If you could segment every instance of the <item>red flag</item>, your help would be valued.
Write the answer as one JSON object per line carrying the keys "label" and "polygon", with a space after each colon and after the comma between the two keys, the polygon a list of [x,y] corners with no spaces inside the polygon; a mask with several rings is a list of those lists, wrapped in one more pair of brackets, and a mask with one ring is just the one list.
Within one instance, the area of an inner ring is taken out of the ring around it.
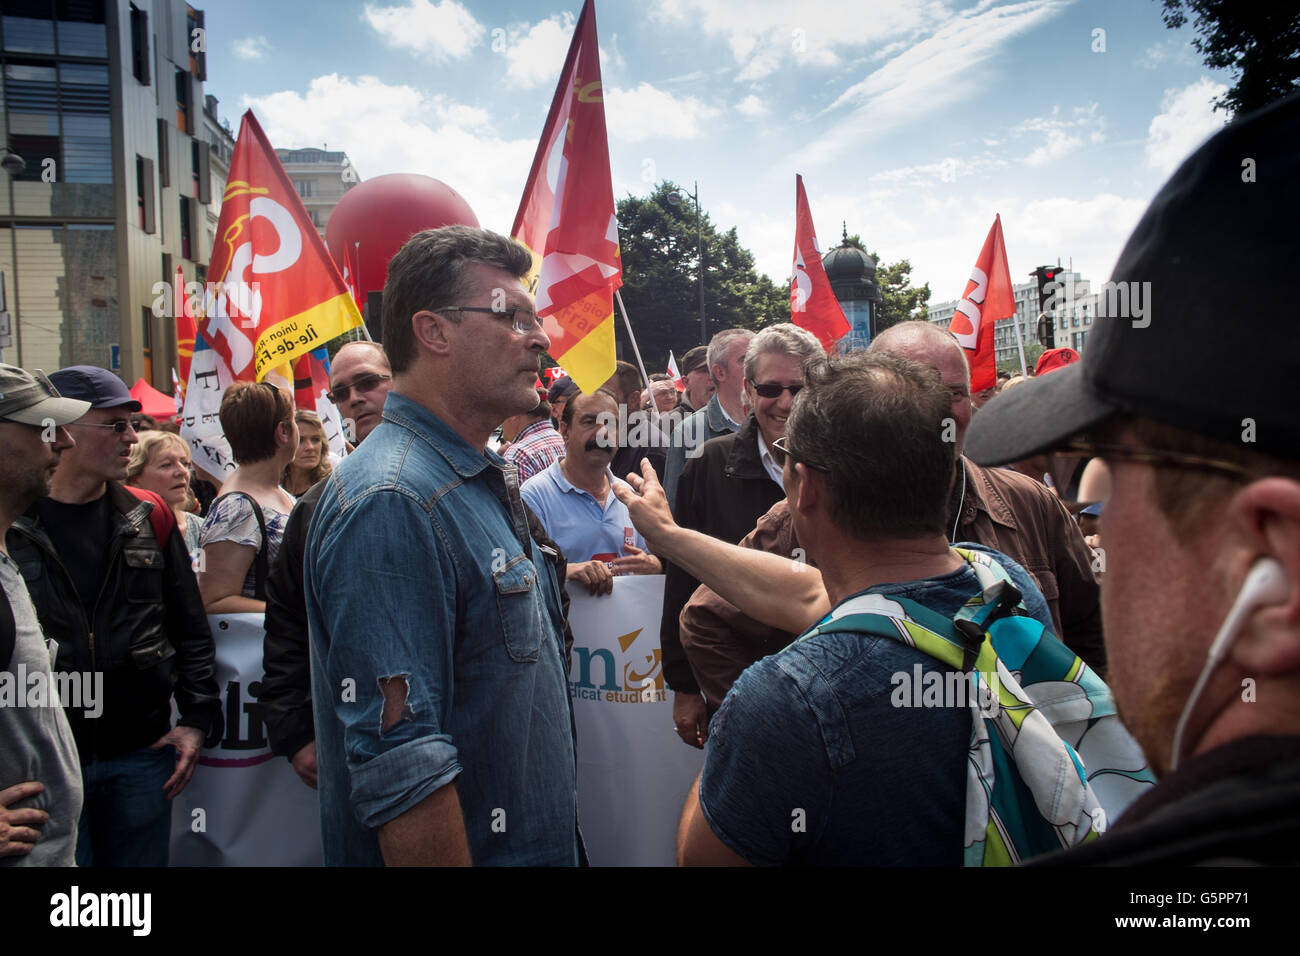
{"label": "red flag", "polygon": [[364,304],[360,290],[358,257],[358,251],[353,243],[346,243],[344,251],[343,280],[359,310],[364,312]]}
{"label": "red flag", "polygon": [[621,266],[610,169],[593,0],[585,0],[510,235],[533,251],[537,309],[551,342],[550,355],[563,363],[582,392],[596,391],[615,371],[613,293],[621,284]]}
{"label": "red flag", "polygon": [[251,110],[243,115],[240,133],[230,165],[209,272],[211,282],[198,328],[206,341],[226,361],[234,378],[257,380],[363,322],[360,313],[295,190]]}
{"label": "red flag", "polygon": [[949,329],[966,351],[971,370],[971,393],[978,393],[996,384],[996,366],[994,348],[994,322],[1015,315],[1015,302],[1000,219],[997,215],[984,243],[963,295],[956,308]]}
{"label": "red flag", "polygon": [[793,323],[813,333],[829,354],[835,342],[849,331],[850,326],[831,288],[825,272],[801,175],[796,174],[796,234],[791,291],[791,319]]}
{"label": "red flag", "polygon": [[173,296],[178,358],[177,365],[179,369],[179,394],[183,399],[184,391],[188,384],[195,343],[196,324],[193,310],[189,307],[183,272],[178,265],[176,272]]}

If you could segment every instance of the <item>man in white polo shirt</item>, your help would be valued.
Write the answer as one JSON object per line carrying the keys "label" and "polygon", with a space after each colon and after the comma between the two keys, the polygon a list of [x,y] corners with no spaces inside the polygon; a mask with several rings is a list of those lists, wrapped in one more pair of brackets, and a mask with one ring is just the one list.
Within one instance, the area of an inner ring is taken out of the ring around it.
{"label": "man in white polo shirt", "polygon": [[618,399],[603,388],[589,395],[576,394],[565,404],[559,431],[565,443],[566,455],[523,484],[521,496],[569,561],[566,580],[582,583],[592,595],[610,594],[616,574],[662,574],[661,562],[646,552],[645,540],[635,529],[624,505],[613,495],[610,462],[618,448],[617,440],[600,419],[617,420]]}

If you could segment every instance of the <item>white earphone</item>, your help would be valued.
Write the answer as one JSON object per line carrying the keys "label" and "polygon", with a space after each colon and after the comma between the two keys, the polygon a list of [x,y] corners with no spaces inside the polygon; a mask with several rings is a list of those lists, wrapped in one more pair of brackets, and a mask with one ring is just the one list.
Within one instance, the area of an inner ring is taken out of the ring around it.
{"label": "white earphone", "polygon": [[1170,761],[1170,772],[1176,769],[1181,757],[1184,732],[1197,701],[1215,668],[1222,660],[1241,630],[1242,624],[1257,607],[1285,603],[1290,593],[1290,583],[1283,565],[1274,558],[1264,557],[1257,560],[1248,573],[1240,590],[1209,649],[1206,662],[1179,719],[1174,737]]}

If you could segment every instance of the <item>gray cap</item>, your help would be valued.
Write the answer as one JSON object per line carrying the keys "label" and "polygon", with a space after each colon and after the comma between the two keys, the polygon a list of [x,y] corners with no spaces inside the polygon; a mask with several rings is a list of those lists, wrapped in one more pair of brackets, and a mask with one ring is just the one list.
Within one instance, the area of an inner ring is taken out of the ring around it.
{"label": "gray cap", "polygon": [[34,375],[21,368],[0,363],[0,419],[36,426],[52,423],[57,426],[69,424],[81,418],[91,407],[89,402],[62,397],[43,372],[38,370]]}

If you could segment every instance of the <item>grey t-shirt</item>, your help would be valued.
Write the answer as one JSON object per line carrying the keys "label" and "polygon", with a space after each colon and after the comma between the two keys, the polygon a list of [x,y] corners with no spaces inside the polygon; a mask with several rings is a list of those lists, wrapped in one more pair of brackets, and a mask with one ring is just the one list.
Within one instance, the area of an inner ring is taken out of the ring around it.
{"label": "grey t-shirt", "polygon": [[[9,810],[32,807],[46,811],[50,817],[31,853],[15,857],[0,857],[0,866],[74,866],[78,823],[84,799],[79,758],[74,738],[51,676],[51,659],[31,599],[15,562],[0,552],[0,582],[12,610],[17,635],[11,661],[0,661],[0,790],[28,780],[43,783],[43,793],[8,806]],[[70,702],[86,706],[86,699]]]}

